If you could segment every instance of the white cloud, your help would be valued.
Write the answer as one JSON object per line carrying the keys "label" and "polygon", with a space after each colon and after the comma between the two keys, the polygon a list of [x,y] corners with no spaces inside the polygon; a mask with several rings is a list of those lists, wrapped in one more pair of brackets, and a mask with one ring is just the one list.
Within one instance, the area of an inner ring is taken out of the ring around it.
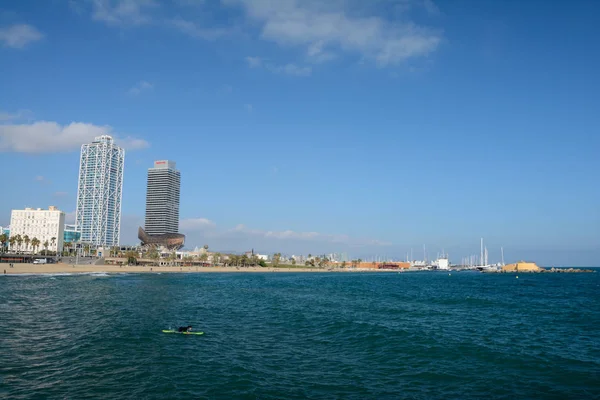
{"label": "white cloud", "polygon": [[24,119],[28,119],[32,117],[33,113],[29,110],[18,110],[17,112],[13,113],[0,111],[0,123],[3,122],[7,122],[19,120]]}
{"label": "white cloud", "polygon": [[30,43],[41,39],[45,36],[31,25],[25,24],[17,24],[4,28],[0,28],[0,43],[7,47],[18,48],[23,48]]}
{"label": "white cloud", "polygon": [[92,19],[104,22],[110,25],[140,25],[149,23],[153,20],[150,15],[150,11],[155,8],[159,7],[159,3],[154,0],[89,0],[92,4]]}
{"label": "white cloud", "polygon": [[128,94],[136,96],[144,92],[153,90],[154,86],[153,84],[146,81],[139,81],[135,86],[128,90]]}
{"label": "white cloud", "polygon": [[73,211],[65,213],[65,224],[75,224],[76,215],[76,211],[74,209]]}
{"label": "white cloud", "polygon": [[229,34],[233,31],[229,29],[217,28],[205,28],[191,21],[186,20],[181,18],[175,18],[167,22],[181,32],[194,38],[202,39],[207,40],[214,40]]}
{"label": "white cloud", "polygon": [[184,219],[180,220],[180,230],[184,232],[187,231],[202,231],[215,228],[217,224],[205,218],[190,218],[188,219]]}
{"label": "white cloud", "polygon": [[61,125],[55,122],[41,121],[29,124],[16,124],[0,125],[0,152],[39,153],[49,153],[66,152],[78,150],[82,144],[88,143],[97,136],[104,135],[110,135],[114,137],[116,143],[130,150],[148,147],[149,143],[142,139],[130,137],[121,138],[113,133],[112,126],[99,126],[87,123],[73,122],[67,125]]}
{"label": "white cloud", "polygon": [[353,238],[347,235],[335,234],[327,234],[315,232],[301,232],[289,230],[281,231],[267,231],[251,229],[242,224],[240,224],[222,234],[226,236],[232,234],[253,236],[270,239],[304,241],[309,241],[357,246],[388,246],[392,244],[378,240]]}
{"label": "white cloud", "polygon": [[250,68],[257,68],[261,66],[262,64],[262,59],[259,57],[253,57],[249,56],[245,58]]}
{"label": "white cloud", "polygon": [[263,67],[268,70],[274,73],[281,74],[285,74],[295,76],[309,76],[312,71],[312,67],[302,67],[291,63],[284,65],[278,65],[266,62],[260,57],[253,57],[249,56],[245,58],[250,68],[256,68]]}
{"label": "white cloud", "polygon": [[194,237],[199,233],[203,233],[203,237],[210,238],[217,241],[235,238],[240,239],[259,240],[258,239],[270,241],[276,244],[280,241],[287,241],[291,244],[295,243],[306,242],[355,246],[389,246],[390,243],[377,240],[368,239],[352,238],[347,235],[333,234],[325,234],[317,232],[300,232],[291,230],[279,231],[267,231],[250,228],[243,224],[239,224],[231,229],[218,229],[217,225],[212,221],[204,218],[193,218],[180,220],[180,231],[185,234]]}
{"label": "white cloud", "polygon": [[304,1],[292,0],[223,0],[225,4],[242,6],[249,18],[261,25],[261,38],[285,46],[305,47],[308,58],[322,61],[333,58],[336,52],[353,53],[374,61],[380,66],[397,65],[410,58],[427,55],[436,49],[441,40],[440,34],[433,30],[419,26],[409,21],[389,21],[379,16],[355,16],[347,7],[347,2],[325,2],[313,0]]}
{"label": "white cloud", "polygon": [[285,74],[295,76],[310,76],[312,71],[311,67],[301,67],[294,64],[287,64],[282,66],[277,66],[271,65],[267,66],[268,69],[276,73]]}

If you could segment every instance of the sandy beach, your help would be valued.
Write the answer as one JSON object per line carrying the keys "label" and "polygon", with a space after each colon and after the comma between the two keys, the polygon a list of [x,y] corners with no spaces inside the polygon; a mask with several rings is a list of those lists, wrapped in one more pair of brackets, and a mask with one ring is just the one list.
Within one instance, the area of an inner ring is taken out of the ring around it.
{"label": "sandy beach", "polygon": [[242,267],[171,267],[167,266],[157,267],[128,266],[106,265],[76,265],[59,263],[42,265],[38,264],[13,264],[12,269],[9,264],[4,263],[0,265],[0,273],[8,275],[28,274],[91,273],[187,273],[212,273],[235,272],[245,273],[250,272],[261,272],[265,273],[270,272],[276,273],[295,272],[310,272],[314,273],[329,272],[349,272],[349,270],[342,270],[338,269],[334,270],[296,267],[298,268]]}

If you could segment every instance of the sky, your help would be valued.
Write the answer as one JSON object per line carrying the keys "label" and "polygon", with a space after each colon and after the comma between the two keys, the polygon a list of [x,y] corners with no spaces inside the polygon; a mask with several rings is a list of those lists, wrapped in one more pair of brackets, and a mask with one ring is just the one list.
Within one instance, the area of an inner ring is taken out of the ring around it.
{"label": "sky", "polygon": [[454,263],[478,251],[483,236],[492,262],[500,261],[501,246],[507,261],[530,260],[542,265],[600,265],[600,54],[596,48],[600,40],[599,1],[531,1],[317,0],[8,0],[0,1],[0,164],[3,170],[0,192],[0,226],[9,225],[11,209],[57,205],[74,221],[80,146],[101,134],[111,134],[126,150],[122,213],[121,244],[135,244],[137,227],[144,224],[146,172],[156,159],[175,160],[182,175],[180,231],[187,235],[186,248],[208,244],[211,250],[297,254],[343,252],[354,258],[405,258],[412,248],[414,258],[423,258],[423,244],[430,258],[445,250]]}

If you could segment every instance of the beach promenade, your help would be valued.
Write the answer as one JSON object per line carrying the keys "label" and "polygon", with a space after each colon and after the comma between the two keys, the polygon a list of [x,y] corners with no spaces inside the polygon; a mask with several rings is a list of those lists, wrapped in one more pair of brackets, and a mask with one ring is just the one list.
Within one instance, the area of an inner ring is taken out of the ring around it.
{"label": "beach promenade", "polygon": [[86,265],[64,264],[60,263],[54,264],[32,264],[28,263],[18,264],[13,264],[12,269],[8,263],[2,263],[0,266],[0,274],[12,275],[25,274],[57,274],[98,273],[102,272],[111,273],[208,273],[238,272],[240,273],[255,272],[271,273],[300,272],[311,272],[315,273],[324,272],[354,272],[358,270],[338,269],[330,269],[295,267],[261,267],[257,266],[253,267],[199,267],[159,266],[153,267],[139,266],[97,265]]}

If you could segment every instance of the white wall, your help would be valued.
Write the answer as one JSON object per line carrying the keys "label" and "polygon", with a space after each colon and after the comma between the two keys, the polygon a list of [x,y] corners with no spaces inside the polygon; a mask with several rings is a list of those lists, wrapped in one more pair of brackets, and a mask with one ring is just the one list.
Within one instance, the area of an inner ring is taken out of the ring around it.
{"label": "white wall", "polygon": [[[56,252],[62,252],[63,248],[64,234],[64,227],[65,213],[61,211],[57,210],[25,209],[27,210],[12,210],[11,215],[11,229],[10,233],[11,237],[18,235],[22,237],[26,235],[31,239],[36,238],[40,241],[40,246],[35,250],[38,252],[46,248],[42,245],[46,240],[49,243],[48,250]],[[14,251],[18,250],[30,253],[34,251],[30,242],[28,247],[24,241],[20,247],[16,242],[10,249]],[[57,238],[52,246],[52,237]]]}

